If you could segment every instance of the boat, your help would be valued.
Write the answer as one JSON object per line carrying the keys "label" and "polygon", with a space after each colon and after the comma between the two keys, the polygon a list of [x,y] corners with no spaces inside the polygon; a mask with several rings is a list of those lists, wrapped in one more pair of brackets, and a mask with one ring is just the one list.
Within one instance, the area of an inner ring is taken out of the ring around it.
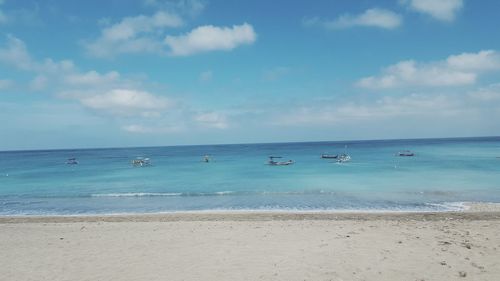
{"label": "boat", "polygon": [[203,160],[202,161],[206,163],[210,162],[211,160],[210,156],[208,155],[204,155]]}
{"label": "boat", "polygon": [[351,160],[351,156],[347,154],[344,153],[339,156],[338,157],[337,162],[340,163],[349,162]]}
{"label": "boat", "polygon": [[150,166],[151,164],[150,158],[138,157],[136,159],[132,160],[132,165],[135,167],[139,167]]}
{"label": "boat", "polygon": [[347,154],[347,145],[345,145],[344,153],[340,154],[337,159],[337,162],[340,163],[349,162],[351,160],[351,156]]}
{"label": "boat", "polygon": [[280,156],[269,156],[268,164],[274,166],[284,166],[294,164],[294,162],[293,160],[281,161],[276,161],[273,159],[283,158]]}
{"label": "boat", "polygon": [[338,154],[332,155],[334,154],[322,154],[320,158],[325,159],[336,159],[338,158]]}
{"label": "boat", "polygon": [[396,155],[401,156],[407,156],[409,157],[414,156],[414,153],[409,150],[407,150],[403,151],[398,152],[398,154]]}
{"label": "boat", "polygon": [[70,165],[74,165],[78,164],[78,162],[76,158],[69,158],[68,160],[67,158],[66,164]]}

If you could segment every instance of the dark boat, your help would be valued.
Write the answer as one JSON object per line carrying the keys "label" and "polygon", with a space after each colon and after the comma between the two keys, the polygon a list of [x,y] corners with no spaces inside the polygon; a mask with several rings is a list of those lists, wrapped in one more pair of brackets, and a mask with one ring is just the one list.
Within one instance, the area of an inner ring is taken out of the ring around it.
{"label": "dark boat", "polygon": [[78,164],[78,162],[76,158],[69,158],[68,160],[67,158],[66,164],[70,165],[74,165]]}
{"label": "dark boat", "polygon": [[408,150],[404,150],[406,151],[402,151],[398,152],[398,156],[414,156],[414,153]]}
{"label": "dark boat", "polygon": [[336,155],[328,154],[322,154],[321,157],[323,159],[337,159],[338,157],[337,153]]}

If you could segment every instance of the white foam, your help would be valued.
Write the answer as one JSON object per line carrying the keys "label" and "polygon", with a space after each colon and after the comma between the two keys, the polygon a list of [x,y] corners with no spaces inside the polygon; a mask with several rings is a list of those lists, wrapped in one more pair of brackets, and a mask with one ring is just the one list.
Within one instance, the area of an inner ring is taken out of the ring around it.
{"label": "white foam", "polygon": [[154,197],[173,196],[180,196],[183,194],[181,193],[106,193],[104,194],[93,194],[90,196],[95,197]]}

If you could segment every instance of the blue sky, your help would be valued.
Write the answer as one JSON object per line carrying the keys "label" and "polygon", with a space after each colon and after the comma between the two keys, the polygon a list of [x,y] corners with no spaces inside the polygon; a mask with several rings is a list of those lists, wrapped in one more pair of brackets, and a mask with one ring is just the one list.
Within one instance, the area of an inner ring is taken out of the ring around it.
{"label": "blue sky", "polygon": [[0,0],[0,150],[230,143],[439,137],[500,135],[500,24],[500,2],[492,0],[477,1],[457,0],[327,1],[223,1],[211,0],[64,1]]}

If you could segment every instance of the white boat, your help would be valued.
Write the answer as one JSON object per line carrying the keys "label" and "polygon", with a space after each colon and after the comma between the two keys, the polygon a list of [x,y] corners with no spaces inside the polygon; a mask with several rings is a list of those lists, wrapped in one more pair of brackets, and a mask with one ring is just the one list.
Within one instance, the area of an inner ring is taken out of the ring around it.
{"label": "white boat", "polygon": [[347,146],[346,144],[344,153],[338,156],[337,161],[339,163],[349,162],[351,160],[351,156],[347,154]]}
{"label": "white boat", "polygon": [[151,164],[150,158],[137,157],[136,159],[132,160],[132,165],[135,167],[139,167],[150,166]]}
{"label": "white boat", "polygon": [[349,162],[351,160],[351,156],[347,154],[342,154],[337,158],[337,162],[340,163]]}
{"label": "white boat", "polygon": [[293,160],[281,161],[276,161],[273,159],[279,158],[283,158],[280,156],[269,156],[268,164],[274,166],[284,166],[294,164],[294,162]]}

